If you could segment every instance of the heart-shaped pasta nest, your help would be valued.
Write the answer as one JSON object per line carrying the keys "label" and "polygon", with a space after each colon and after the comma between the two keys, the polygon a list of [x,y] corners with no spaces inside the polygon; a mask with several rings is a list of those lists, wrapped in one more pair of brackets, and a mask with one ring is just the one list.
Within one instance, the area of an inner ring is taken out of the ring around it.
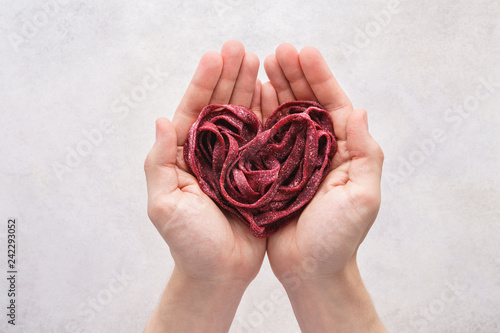
{"label": "heart-shaped pasta nest", "polygon": [[184,158],[187,164],[198,180],[201,189],[223,208],[233,213],[250,226],[252,233],[257,237],[267,237],[300,213],[315,194],[321,182],[329,171],[331,161],[337,149],[332,120],[328,113],[320,104],[310,101],[296,101],[281,104],[263,124],[253,111],[245,107],[233,105],[209,105],[204,108],[190,130],[184,148]]}

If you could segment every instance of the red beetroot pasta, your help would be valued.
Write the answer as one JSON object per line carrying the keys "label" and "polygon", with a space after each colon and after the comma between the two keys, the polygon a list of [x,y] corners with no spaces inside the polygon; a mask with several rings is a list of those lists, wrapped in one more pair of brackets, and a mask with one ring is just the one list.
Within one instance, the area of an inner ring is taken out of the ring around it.
{"label": "red beetroot pasta", "polygon": [[281,104],[267,120],[264,126],[254,113],[249,108],[233,105],[209,105],[204,108],[190,130],[184,148],[184,159],[198,180],[202,190],[223,208],[233,213],[250,226],[252,233],[257,237],[267,237],[300,213],[307,203],[311,200],[330,168],[330,162],[337,150],[332,121],[326,110],[319,103],[308,101],[296,101]]}

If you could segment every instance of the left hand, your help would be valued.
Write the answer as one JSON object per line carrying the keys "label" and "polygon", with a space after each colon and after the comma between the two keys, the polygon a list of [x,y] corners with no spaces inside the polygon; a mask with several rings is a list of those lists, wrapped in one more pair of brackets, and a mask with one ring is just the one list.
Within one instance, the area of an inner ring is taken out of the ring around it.
{"label": "left hand", "polygon": [[266,58],[265,67],[271,83],[264,84],[262,88],[262,112],[265,119],[281,103],[296,100],[317,100],[329,113],[332,118],[338,145],[338,151],[332,161],[332,169],[300,216],[268,238],[267,252],[272,269],[286,290],[302,332],[387,332],[376,312],[361,279],[356,261],[357,250],[375,220],[380,204],[380,182],[383,159],[383,152],[368,132],[366,111],[353,109],[350,101],[340,87],[318,50],[308,46],[299,53],[289,43],[277,47],[276,54]]}
{"label": "left hand", "polygon": [[326,177],[315,195],[299,217],[274,234],[269,237],[267,249],[270,262],[277,277],[286,285],[286,276],[292,276],[305,280],[338,274],[355,258],[357,250],[377,216],[380,203],[380,181],[383,159],[383,152],[368,132],[366,110],[354,110],[351,103],[337,82],[319,51],[312,47],[306,47],[299,54],[295,48],[289,44],[283,44],[277,48],[276,53],[267,57],[264,65],[271,83],[264,83],[262,90],[262,108],[264,119],[281,103],[296,100],[309,100],[318,101],[329,113],[333,120],[335,133],[338,143],[338,151],[333,159],[330,173]]}

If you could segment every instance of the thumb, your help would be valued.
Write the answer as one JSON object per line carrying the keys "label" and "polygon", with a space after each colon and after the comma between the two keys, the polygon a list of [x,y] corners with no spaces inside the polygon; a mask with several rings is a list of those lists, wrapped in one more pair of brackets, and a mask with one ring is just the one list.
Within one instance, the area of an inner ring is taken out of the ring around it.
{"label": "thumb", "polygon": [[358,109],[353,112],[349,118],[347,126],[347,147],[352,160],[349,169],[349,179],[355,183],[360,183],[360,185],[375,185],[380,186],[380,181],[384,156],[380,147],[372,137],[368,131],[367,112],[363,109]]}
{"label": "thumb", "polygon": [[165,118],[159,118],[156,122],[156,140],[145,161],[144,167],[145,171],[149,198],[157,198],[162,195],[168,195],[178,188],[178,179],[175,165],[177,156],[177,137],[175,129],[169,120]]}

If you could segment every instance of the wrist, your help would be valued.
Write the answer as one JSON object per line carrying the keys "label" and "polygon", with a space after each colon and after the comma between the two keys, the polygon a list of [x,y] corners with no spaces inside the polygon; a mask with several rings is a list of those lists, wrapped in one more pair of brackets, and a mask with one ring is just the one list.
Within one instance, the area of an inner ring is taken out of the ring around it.
{"label": "wrist", "polygon": [[386,330],[378,317],[368,293],[361,279],[355,257],[353,258],[344,269],[334,275],[299,277],[289,277],[289,283],[283,284],[291,302],[296,317],[303,332],[386,332]]}
{"label": "wrist", "polygon": [[202,280],[190,277],[185,274],[176,266],[157,307],[146,327],[145,332],[221,332],[228,331],[242,296],[248,284],[243,281]]}

